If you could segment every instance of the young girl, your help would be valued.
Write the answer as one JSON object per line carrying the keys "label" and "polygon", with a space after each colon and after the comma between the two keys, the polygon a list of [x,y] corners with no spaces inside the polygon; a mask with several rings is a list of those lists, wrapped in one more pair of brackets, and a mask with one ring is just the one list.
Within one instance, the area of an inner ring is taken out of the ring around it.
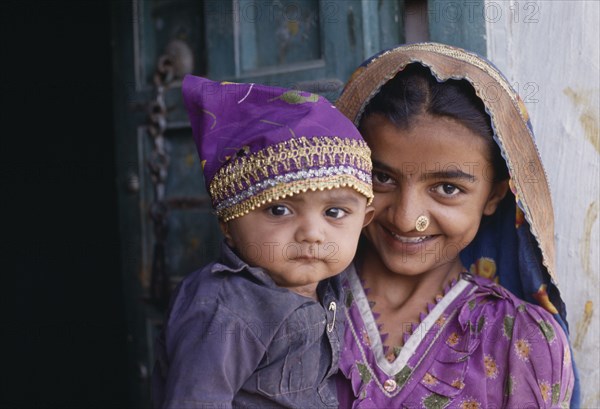
{"label": "young girl", "polygon": [[355,72],[337,103],[339,109],[357,124],[372,151],[375,217],[364,231],[365,240],[345,282],[348,320],[340,365],[339,394],[341,408],[431,408],[570,407],[574,379],[569,345],[564,331],[565,311],[556,284],[554,267],[553,222],[549,190],[524,105],[499,72],[486,61],[463,50],[438,44],[414,44],[393,49],[372,58]]}

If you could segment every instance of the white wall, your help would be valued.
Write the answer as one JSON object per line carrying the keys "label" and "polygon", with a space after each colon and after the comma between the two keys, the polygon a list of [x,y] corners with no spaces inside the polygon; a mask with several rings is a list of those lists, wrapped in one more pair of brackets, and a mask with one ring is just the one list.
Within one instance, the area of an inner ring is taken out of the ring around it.
{"label": "white wall", "polygon": [[582,408],[600,408],[600,346],[599,319],[600,309],[599,214],[600,145],[599,124],[600,98],[599,46],[600,2],[593,0],[551,0],[523,1],[486,0],[485,5],[488,56],[515,86],[528,107],[541,156],[548,174],[555,214],[557,257],[557,270],[561,292],[566,302],[575,357],[582,383]]}

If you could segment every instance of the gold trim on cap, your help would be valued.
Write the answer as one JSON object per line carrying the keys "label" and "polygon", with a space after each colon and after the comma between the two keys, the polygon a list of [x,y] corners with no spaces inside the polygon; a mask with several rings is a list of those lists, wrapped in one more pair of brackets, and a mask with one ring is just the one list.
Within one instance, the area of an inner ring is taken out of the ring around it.
{"label": "gold trim on cap", "polygon": [[226,222],[244,215],[268,203],[308,191],[320,191],[346,187],[353,189],[367,198],[367,205],[371,204],[373,196],[371,184],[363,182],[352,176],[348,175],[338,175],[327,178],[297,181],[277,186],[259,193],[250,197],[246,200],[232,206],[224,208],[216,213],[222,221]]}
{"label": "gold trim on cap", "polygon": [[268,202],[310,190],[315,191],[349,186],[365,196],[370,204],[373,197],[371,182],[372,163],[370,157],[370,150],[364,141],[355,139],[343,139],[339,137],[316,137],[308,138],[303,136],[269,146],[259,151],[235,158],[220,168],[209,185],[209,192],[218,216],[225,221],[241,216]]}

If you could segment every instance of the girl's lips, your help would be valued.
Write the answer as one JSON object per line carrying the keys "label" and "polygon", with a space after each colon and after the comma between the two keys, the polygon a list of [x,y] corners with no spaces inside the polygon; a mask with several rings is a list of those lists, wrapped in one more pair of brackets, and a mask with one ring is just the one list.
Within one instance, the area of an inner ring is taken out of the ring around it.
{"label": "girl's lips", "polygon": [[427,240],[432,238],[433,236],[429,235],[419,236],[403,236],[396,233],[386,228],[383,229],[393,238],[397,241],[404,244],[410,245],[419,244]]}
{"label": "girl's lips", "polygon": [[397,240],[403,243],[407,243],[412,244],[420,243],[432,236],[422,236],[412,237],[402,236],[397,234],[390,231],[390,234]]}

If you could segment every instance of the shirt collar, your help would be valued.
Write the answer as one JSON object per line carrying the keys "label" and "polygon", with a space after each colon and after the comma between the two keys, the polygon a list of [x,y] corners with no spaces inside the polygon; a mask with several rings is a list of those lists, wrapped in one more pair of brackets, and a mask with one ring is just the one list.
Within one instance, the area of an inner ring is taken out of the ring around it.
{"label": "shirt collar", "polygon": [[253,267],[243,261],[225,241],[222,242],[220,257],[213,265],[211,269],[211,273],[238,273],[246,271],[254,278],[261,282],[261,283],[270,287],[278,287],[269,275],[261,267]]}

